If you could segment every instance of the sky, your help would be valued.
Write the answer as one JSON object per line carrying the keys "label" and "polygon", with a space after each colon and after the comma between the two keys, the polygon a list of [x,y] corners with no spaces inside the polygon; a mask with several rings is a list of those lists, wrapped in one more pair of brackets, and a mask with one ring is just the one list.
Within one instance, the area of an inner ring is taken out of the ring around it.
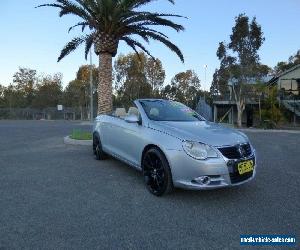
{"label": "sky", "polygon": [[[300,48],[300,34],[299,30],[300,18],[300,0],[211,0],[207,1],[197,0],[177,0],[175,5],[170,4],[167,0],[156,0],[147,9],[163,13],[175,13],[188,17],[188,19],[175,19],[187,29],[179,34],[172,30],[164,29],[173,42],[180,47],[185,57],[185,64],[181,63],[178,57],[162,45],[156,42],[152,42],[147,46],[155,57],[159,58],[162,62],[166,72],[166,80],[164,84],[168,84],[176,73],[190,69],[194,70],[199,75],[203,89],[208,90],[210,86],[215,69],[219,67],[219,62],[216,56],[216,52],[219,42],[229,40],[235,17],[241,13],[245,13],[251,18],[256,16],[257,22],[261,25],[266,39],[259,53],[262,63],[273,67],[280,61],[285,61]],[[12,82],[13,74],[18,71],[18,67],[26,67],[34,69],[39,73],[52,74],[59,72],[63,73],[63,82],[64,86],[74,79],[79,66],[90,62],[84,60],[84,51],[83,46],[57,64],[57,58],[61,50],[67,42],[80,33],[80,28],[76,31],[68,33],[68,28],[78,21],[77,17],[67,16],[58,18],[58,10],[54,8],[33,8],[39,4],[55,2],[50,0],[0,0],[0,9],[1,32],[0,39],[0,84],[7,86]],[[118,54],[125,54],[132,51],[121,42]],[[99,61],[94,53],[92,62],[97,65]],[[208,65],[206,81],[204,65]]]}

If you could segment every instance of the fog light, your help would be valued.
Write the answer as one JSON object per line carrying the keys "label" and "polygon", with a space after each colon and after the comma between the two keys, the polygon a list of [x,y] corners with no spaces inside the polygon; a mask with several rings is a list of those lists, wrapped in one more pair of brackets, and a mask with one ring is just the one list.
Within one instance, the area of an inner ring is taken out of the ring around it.
{"label": "fog light", "polygon": [[202,185],[209,185],[211,181],[211,178],[208,176],[203,176],[196,178],[195,181]]}

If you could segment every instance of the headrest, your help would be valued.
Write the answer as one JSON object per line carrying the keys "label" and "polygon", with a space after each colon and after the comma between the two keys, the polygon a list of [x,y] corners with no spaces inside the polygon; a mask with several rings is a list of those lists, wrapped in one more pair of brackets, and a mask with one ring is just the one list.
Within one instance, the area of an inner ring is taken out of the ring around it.
{"label": "headrest", "polygon": [[126,109],[124,108],[117,108],[115,112],[115,115],[118,117],[124,117],[128,114],[126,114]]}
{"label": "headrest", "polygon": [[135,107],[130,107],[128,111],[128,115],[134,115],[139,116],[139,112],[137,108]]}
{"label": "headrest", "polygon": [[150,115],[156,117],[160,116],[159,115],[159,110],[156,108],[151,108],[150,111]]}

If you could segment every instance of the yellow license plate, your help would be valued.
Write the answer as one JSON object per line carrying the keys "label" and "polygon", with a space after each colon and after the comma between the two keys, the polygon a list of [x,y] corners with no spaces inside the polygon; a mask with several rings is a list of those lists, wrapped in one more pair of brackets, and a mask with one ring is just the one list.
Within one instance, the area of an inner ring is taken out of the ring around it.
{"label": "yellow license plate", "polygon": [[254,167],[253,169],[254,165],[253,160],[250,160],[246,161],[238,163],[238,171],[240,175],[242,175],[249,172],[253,171]]}

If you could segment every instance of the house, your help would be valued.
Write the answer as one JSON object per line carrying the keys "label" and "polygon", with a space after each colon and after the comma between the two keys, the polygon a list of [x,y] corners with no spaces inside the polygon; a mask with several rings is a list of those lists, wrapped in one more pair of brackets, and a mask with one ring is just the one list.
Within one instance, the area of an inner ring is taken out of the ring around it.
{"label": "house", "polygon": [[[293,115],[294,119],[294,124],[300,121],[300,63],[283,72],[276,76],[272,77],[265,77],[260,80],[260,82],[266,83],[270,88],[275,87],[278,89],[278,100],[281,106],[285,108],[289,112]],[[227,96],[222,96],[221,99],[215,99],[213,103],[213,112],[214,122],[223,122],[233,124],[237,123],[237,112],[236,103],[233,96],[232,90],[233,80],[228,83],[229,92]],[[246,103],[245,111],[243,112],[242,121],[243,126],[251,127],[260,123],[259,118],[253,114],[258,113],[262,97],[258,95],[252,95],[252,97],[247,98]],[[249,84],[254,84],[251,82],[251,80]]]}
{"label": "house", "polygon": [[[214,122],[227,123],[233,125],[237,123],[237,105],[234,96],[233,90],[233,86],[237,80],[233,78],[228,81],[228,94],[224,95],[214,98],[213,105],[213,118]],[[254,114],[259,111],[260,102],[260,98],[257,93],[256,88],[250,88],[253,90],[249,90],[249,96],[246,98],[245,109],[242,115],[242,125],[244,126],[251,127],[260,123],[259,118]],[[253,78],[248,80],[248,84],[253,87],[257,82],[257,80]],[[269,77],[263,77],[258,81],[265,83],[271,78]]]}
{"label": "house", "polygon": [[[222,98],[222,100],[214,100],[213,103],[213,118],[214,122],[225,123],[232,124],[233,125],[237,123],[237,106],[232,96],[227,97],[229,98]],[[242,125],[244,126],[251,127],[258,123],[259,122],[254,115],[255,111],[258,111],[259,107],[259,101],[253,98],[250,98],[246,100],[246,102],[245,109],[242,116]]]}
{"label": "house", "polygon": [[295,96],[299,96],[300,86],[300,64],[298,64],[289,69],[282,73],[274,77],[268,82],[268,86],[277,86],[278,90],[282,92],[282,93],[286,95],[290,95],[291,94]]}
{"label": "house", "polygon": [[294,66],[282,73],[274,77],[268,82],[268,86],[271,87],[276,87],[278,90],[279,95],[278,98],[279,102],[290,112],[293,114],[295,124],[300,121],[300,64]]}

